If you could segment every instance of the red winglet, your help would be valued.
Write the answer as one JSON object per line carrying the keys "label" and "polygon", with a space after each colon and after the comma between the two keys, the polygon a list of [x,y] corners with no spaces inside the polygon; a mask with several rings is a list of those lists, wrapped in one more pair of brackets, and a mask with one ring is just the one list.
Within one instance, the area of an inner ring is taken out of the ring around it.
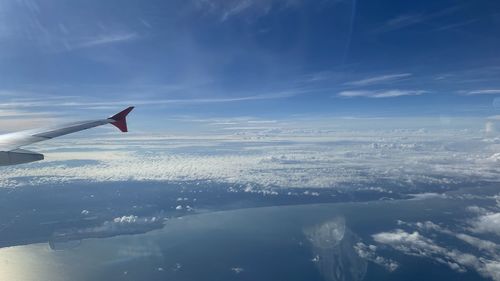
{"label": "red winglet", "polygon": [[115,121],[110,123],[119,129],[123,132],[128,132],[126,120],[126,116],[135,108],[132,106],[131,106],[120,112],[112,116],[113,117],[107,118],[112,120]]}

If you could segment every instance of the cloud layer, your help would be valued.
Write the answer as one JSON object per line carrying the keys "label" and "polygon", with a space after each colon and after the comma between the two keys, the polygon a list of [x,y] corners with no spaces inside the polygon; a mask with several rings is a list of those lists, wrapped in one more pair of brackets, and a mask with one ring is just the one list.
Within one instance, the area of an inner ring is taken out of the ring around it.
{"label": "cloud layer", "polygon": [[68,140],[53,141],[32,149],[46,154],[46,161],[20,166],[2,167],[2,178],[0,182],[1,187],[12,187],[25,185],[52,184],[80,181],[102,182],[111,181],[198,181],[209,180],[234,184],[249,184],[264,187],[311,188],[378,188],[382,190],[411,190],[415,193],[430,188],[435,192],[461,185],[500,181],[500,170],[495,152],[500,145],[495,138],[477,138],[477,133],[459,130],[429,132],[425,130],[391,130],[347,132],[338,131],[278,128],[279,124],[267,123],[261,128],[248,130],[232,128],[228,130],[231,134],[197,137],[175,137],[171,136],[116,138],[72,141]]}
{"label": "cloud layer", "polygon": [[[372,245],[368,246],[358,242],[357,249],[362,257],[387,267],[387,262],[382,263],[386,258],[375,259],[379,247],[389,247],[404,254],[430,260],[447,266],[451,269],[460,272],[475,271],[483,277],[495,280],[500,280],[500,244],[497,243],[500,236],[500,230],[497,226],[500,215],[500,203],[495,206],[488,206],[489,210],[476,206],[469,206],[465,208],[472,216],[465,220],[466,224],[435,223],[431,221],[416,222],[410,223],[399,220],[397,223],[400,228],[373,234],[372,237],[378,246]],[[498,200],[499,195],[488,198]]]}

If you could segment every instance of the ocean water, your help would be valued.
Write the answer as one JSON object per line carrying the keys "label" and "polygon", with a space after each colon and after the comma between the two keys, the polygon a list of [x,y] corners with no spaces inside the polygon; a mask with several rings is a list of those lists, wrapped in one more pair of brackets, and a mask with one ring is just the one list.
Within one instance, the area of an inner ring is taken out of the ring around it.
{"label": "ocean water", "polygon": [[[168,218],[162,228],[139,234],[120,235],[103,238],[92,238],[46,243],[40,243],[0,248],[0,280],[17,280],[21,281],[42,280],[264,280],[478,280],[485,278],[473,270],[459,272],[442,263],[420,257],[404,254],[389,247],[382,249],[385,258],[397,261],[400,267],[393,271],[359,256],[354,249],[359,241],[371,245],[373,233],[399,228],[398,221],[438,221],[443,224],[454,224],[466,216],[463,200],[445,200],[438,197],[425,200],[378,201],[360,203],[345,203],[263,207],[201,213]],[[463,247],[460,245],[448,244],[450,248]]]}

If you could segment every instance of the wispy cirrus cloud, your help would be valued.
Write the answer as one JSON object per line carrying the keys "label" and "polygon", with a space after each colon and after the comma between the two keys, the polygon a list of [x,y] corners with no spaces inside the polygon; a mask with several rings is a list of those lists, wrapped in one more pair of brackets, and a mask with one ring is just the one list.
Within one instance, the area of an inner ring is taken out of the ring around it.
{"label": "wispy cirrus cloud", "polygon": [[167,99],[163,98],[137,99],[132,98],[121,100],[95,101],[95,99],[89,100],[82,99],[78,101],[74,101],[74,98],[69,96],[67,97],[55,99],[50,99],[50,96],[37,98],[21,99],[16,99],[4,102],[0,102],[0,109],[19,108],[32,108],[55,107],[69,107],[92,108],[97,108],[108,109],[111,107],[133,105],[158,105],[191,104],[220,103],[242,102],[246,101],[280,99],[287,98],[306,93],[309,91],[295,90],[287,90],[285,91],[269,92],[252,95],[231,96],[219,97],[211,96],[195,98],[177,98]]}
{"label": "wispy cirrus cloud", "polygon": [[22,129],[35,127],[45,125],[52,124],[57,121],[57,117],[61,113],[48,111],[42,112],[32,112],[23,110],[9,109],[2,109],[0,106],[0,133],[5,133],[13,131],[17,131]]}
{"label": "wispy cirrus cloud", "polygon": [[366,90],[351,90],[339,92],[337,96],[351,98],[357,97],[376,98],[391,98],[405,96],[414,96],[421,95],[427,93],[427,91],[419,90],[402,90],[395,89],[391,90],[382,90],[378,91]]}
{"label": "wispy cirrus cloud", "polygon": [[461,9],[463,6],[457,5],[455,6],[451,6],[441,10],[436,11],[432,13],[421,13],[401,14],[388,20],[381,26],[374,30],[377,33],[381,33],[399,30],[404,28],[413,26],[451,14]]}
{"label": "wispy cirrus cloud", "polygon": [[[89,23],[82,24],[80,10],[70,10],[73,16],[67,17],[60,17],[54,9],[49,9],[39,1],[33,0],[27,0],[25,1],[15,1],[2,3],[0,9],[2,16],[0,20],[0,40],[8,43],[1,46],[2,51],[9,50],[9,43],[18,46],[27,46],[31,48],[37,49],[45,53],[54,53],[107,45],[130,41],[139,38],[139,32],[133,28],[117,19],[109,18],[102,18],[88,19]],[[54,22],[47,18],[55,18]]]}
{"label": "wispy cirrus cloud", "polygon": [[87,48],[105,45],[125,42],[134,40],[140,37],[136,32],[120,32],[114,33],[104,34],[92,37],[77,38],[74,43],[67,44],[68,48],[71,49]]}
{"label": "wispy cirrus cloud", "polygon": [[[284,90],[249,94],[251,93],[229,96],[216,96],[211,94],[203,97],[181,98],[164,98],[168,94],[159,95],[155,95],[154,98],[144,99],[138,97],[137,94],[131,95],[126,98],[110,98],[106,100],[101,100],[93,98],[69,96],[57,96],[27,92],[16,92],[22,97],[13,97],[16,91],[5,91],[13,95],[8,98],[0,101],[0,118],[1,132],[15,131],[55,123],[59,119],[66,117],[72,119],[77,117],[81,110],[90,110],[105,111],[109,113],[127,106],[159,107],[178,106],[195,106],[200,105],[241,103],[253,101],[261,101],[283,99],[291,98],[295,96],[307,93],[307,91],[301,90]],[[163,90],[168,92],[160,86],[159,91]]]}
{"label": "wispy cirrus cloud", "polygon": [[478,22],[480,20],[478,19],[472,19],[464,21],[463,21],[445,25],[438,27],[440,28],[435,29],[435,31],[444,31],[452,29],[456,29],[460,28],[464,26],[470,25]]}
{"label": "wispy cirrus cloud", "polygon": [[427,20],[429,18],[424,15],[420,14],[407,14],[403,15],[400,15],[387,21],[385,24],[377,29],[376,32],[387,32],[396,30],[417,24],[418,24]]}
{"label": "wispy cirrus cloud", "polygon": [[11,110],[1,109],[0,107],[0,119],[7,118],[21,118],[40,117],[44,117],[51,116],[55,114],[54,112],[31,112],[25,111]]}
{"label": "wispy cirrus cloud", "polygon": [[[238,16],[244,16],[246,20],[253,19],[266,15],[274,9],[279,8],[297,7],[305,1],[301,0],[283,0],[279,1],[273,0],[241,0],[231,1],[209,0],[197,0],[195,3],[195,7],[199,9],[219,17],[221,22],[227,21],[231,18]],[[330,2],[337,2],[332,0],[321,1],[320,5]]]}
{"label": "wispy cirrus cloud", "polygon": [[[500,95],[500,89],[482,89],[480,90],[474,90],[466,92],[464,93],[467,95]],[[461,93],[463,93],[462,91]]]}
{"label": "wispy cirrus cloud", "polygon": [[[226,20],[230,17],[234,15],[236,15],[248,9],[252,6],[252,1],[246,0],[242,1],[234,1],[235,6],[230,7],[226,10],[224,11],[222,16],[221,21],[225,21]],[[270,9],[268,8],[267,8],[263,10],[263,13],[267,13],[267,9]]]}
{"label": "wispy cirrus cloud", "polygon": [[410,73],[400,73],[396,74],[392,74],[376,76],[363,79],[349,82],[345,83],[346,85],[355,86],[363,86],[392,82],[397,81],[412,76],[412,74]]}

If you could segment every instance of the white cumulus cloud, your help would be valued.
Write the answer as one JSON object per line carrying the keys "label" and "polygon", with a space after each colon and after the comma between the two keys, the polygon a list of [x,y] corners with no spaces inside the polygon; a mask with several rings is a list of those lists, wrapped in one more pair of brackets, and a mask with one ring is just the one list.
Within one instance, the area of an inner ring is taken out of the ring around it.
{"label": "white cumulus cloud", "polygon": [[[497,269],[500,263],[500,245],[490,241],[481,239],[465,233],[454,231],[429,221],[413,223],[409,223],[402,221],[398,221],[398,225],[403,226],[416,228],[418,230],[408,231],[401,229],[378,233],[371,236],[378,244],[387,245],[405,254],[418,257],[431,259],[437,262],[445,265],[459,272],[465,272],[469,270],[474,270],[484,277],[491,278],[498,281],[500,278]],[[478,250],[480,255],[465,252],[446,245],[442,245],[434,240],[427,237],[422,233],[426,233],[434,237],[438,234],[442,234],[453,237],[472,246]],[[367,247],[360,247],[366,252],[369,252]]]}
{"label": "white cumulus cloud", "polygon": [[500,213],[491,213],[489,214],[482,215],[474,219],[474,220],[471,224],[471,230],[478,233],[492,233],[497,235],[500,236]]}

